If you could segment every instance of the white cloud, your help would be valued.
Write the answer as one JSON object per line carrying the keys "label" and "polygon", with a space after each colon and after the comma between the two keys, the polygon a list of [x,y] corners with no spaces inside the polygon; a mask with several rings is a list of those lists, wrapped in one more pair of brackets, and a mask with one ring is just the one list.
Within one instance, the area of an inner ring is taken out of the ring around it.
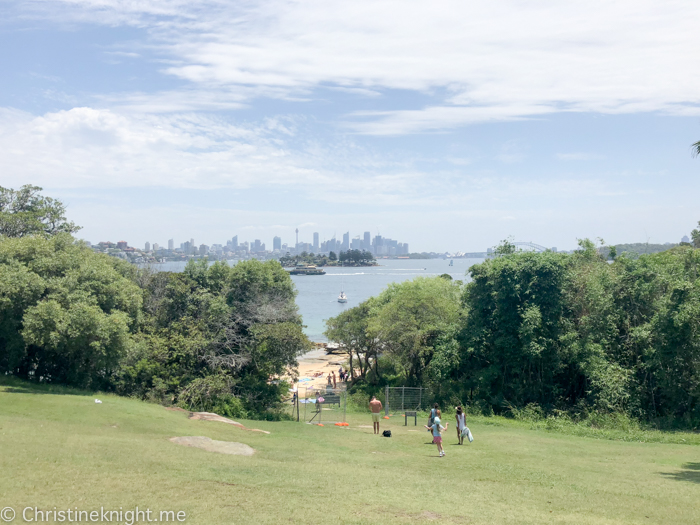
{"label": "white cloud", "polygon": [[[416,0],[357,0],[351,3],[325,0],[295,0],[223,2],[93,0],[31,3],[51,10],[52,16],[116,25],[129,24],[149,30],[152,44],[171,62],[163,71],[228,102],[232,88],[244,90],[244,97],[267,96],[283,97],[306,96],[320,86],[361,90],[362,96],[390,89],[410,90],[433,95],[435,102],[419,108],[364,113],[362,123],[352,117],[350,125],[360,133],[385,135],[442,129],[477,122],[522,118],[562,111],[620,113],[657,111],[685,115],[700,115],[700,77],[694,73],[700,65],[697,50],[700,46],[700,3],[683,0],[609,0],[479,1],[439,0],[428,3]],[[447,91],[445,96],[434,95],[435,89]],[[67,6],[56,15],[55,5]]]}
{"label": "white cloud", "polygon": [[36,117],[18,111],[0,110],[0,162],[10,182],[23,183],[28,179],[37,184],[58,187],[131,187],[158,186],[178,188],[245,188],[267,184],[320,184],[324,178],[316,169],[307,167],[286,148],[273,142],[279,131],[263,127],[237,127],[222,119],[194,114],[167,116],[120,114],[113,111],[90,108],[75,108],[68,111],[55,112]]}

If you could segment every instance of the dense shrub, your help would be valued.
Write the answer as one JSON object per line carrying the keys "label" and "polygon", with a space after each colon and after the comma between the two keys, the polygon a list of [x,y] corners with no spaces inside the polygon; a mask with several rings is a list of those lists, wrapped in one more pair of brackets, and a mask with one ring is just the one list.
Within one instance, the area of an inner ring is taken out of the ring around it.
{"label": "dense shrub", "polygon": [[168,404],[176,403],[193,409],[219,411],[235,417],[249,416],[274,417],[268,409],[276,407],[288,385],[275,379],[294,370],[297,356],[309,347],[294,300],[296,293],[290,278],[278,263],[250,261],[231,267],[226,264],[190,263],[183,273],[156,273],[138,269],[120,260],[96,253],[67,234],[48,236],[0,237],[0,371],[30,380],[95,389],[103,389]]}

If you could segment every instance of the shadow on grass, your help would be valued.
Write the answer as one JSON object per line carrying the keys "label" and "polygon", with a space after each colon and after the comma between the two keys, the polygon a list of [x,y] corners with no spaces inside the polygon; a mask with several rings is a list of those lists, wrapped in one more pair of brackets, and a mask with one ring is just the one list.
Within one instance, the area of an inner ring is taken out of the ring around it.
{"label": "shadow on grass", "polygon": [[64,386],[49,384],[39,384],[9,376],[0,376],[0,392],[26,394],[39,394],[62,395],[87,396],[92,396],[96,394],[95,392],[86,391]]}
{"label": "shadow on grass", "polygon": [[679,481],[685,481],[700,484],[700,463],[687,463],[681,466],[684,469],[677,472],[671,473],[662,473],[662,475],[674,480]]}

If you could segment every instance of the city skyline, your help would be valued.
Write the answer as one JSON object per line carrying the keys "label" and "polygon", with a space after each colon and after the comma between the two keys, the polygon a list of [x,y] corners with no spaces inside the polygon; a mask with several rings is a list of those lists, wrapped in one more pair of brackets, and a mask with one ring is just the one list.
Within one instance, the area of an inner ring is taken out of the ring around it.
{"label": "city skyline", "polygon": [[[354,250],[367,251],[375,255],[408,255],[409,244],[392,239],[379,234],[372,236],[368,230],[357,236],[350,237],[350,232],[345,232],[342,236],[342,240],[338,240],[335,235],[329,239],[321,240],[320,232],[312,232],[313,242],[309,243],[298,237],[298,228],[295,228],[295,244],[285,243],[280,236],[274,236],[270,245],[260,239],[240,240],[238,234],[219,243],[202,243],[198,245],[194,238],[176,244],[175,237],[167,240],[167,250],[188,253],[195,251],[208,252],[210,248],[219,249],[227,247],[233,252],[243,249],[250,253],[287,253],[298,254],[303,252],[312,253],[326,253]],[[88,239],[83,239],[93,245],[106,245],[113,244],[119,249],[132,248],[138,248],[138,243],[131,243],[125,240],[114,241],[104,240],[93,242]],[[142,245],[146,252],[166,249],[166,245],[155,242],[145,241]],[[447,249],[440,253],[448,253]]]}

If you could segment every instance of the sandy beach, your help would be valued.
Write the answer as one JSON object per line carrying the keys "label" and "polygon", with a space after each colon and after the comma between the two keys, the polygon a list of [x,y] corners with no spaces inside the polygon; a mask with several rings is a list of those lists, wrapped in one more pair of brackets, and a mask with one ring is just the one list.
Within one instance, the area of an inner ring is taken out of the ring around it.
{"label": "sandy beach", "polygon": [[341,384],[338,377],[338,371],[341,366],[345,368],[344,364],[345,360],[345,356],[341,354],[327,354],[326,349],[321,347],[313,350],[299,357],[299,380],[294,386],[298,388],[315,389],[322,390],[326,388],[328,375],[335,371],[337,383],[337,387],[340,388]]}

